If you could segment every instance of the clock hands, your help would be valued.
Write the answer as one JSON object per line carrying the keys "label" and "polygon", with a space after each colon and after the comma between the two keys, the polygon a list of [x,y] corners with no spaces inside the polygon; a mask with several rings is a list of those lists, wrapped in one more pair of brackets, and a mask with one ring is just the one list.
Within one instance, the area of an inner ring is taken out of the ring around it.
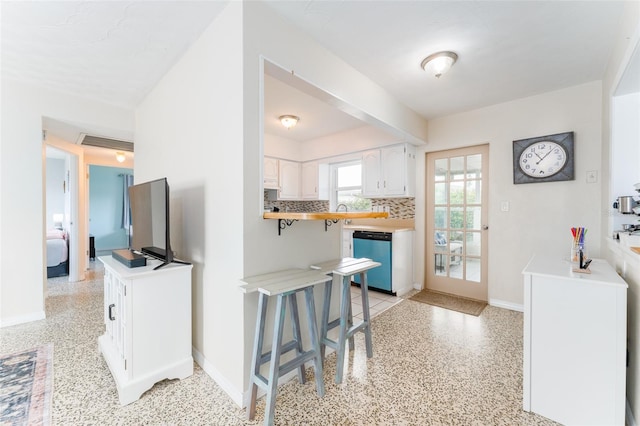
{"label": "clock hands", "polygon": [[541,158],[539,156],[537,157],[541,159],[536,163],[537,166],[542,161],[552,152],[554,148],[552,146],[551,149]]}

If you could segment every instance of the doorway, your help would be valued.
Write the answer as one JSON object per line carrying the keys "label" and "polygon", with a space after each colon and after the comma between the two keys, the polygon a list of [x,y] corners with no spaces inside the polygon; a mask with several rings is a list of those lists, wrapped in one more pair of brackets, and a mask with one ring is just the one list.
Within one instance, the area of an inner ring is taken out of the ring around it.
{"label": "doorway", "polygon": [[488,301],[488,233],[487,218],[489,145],[471,147],[427,153],[426,162],[426,260],[425,287],[431,290],[483,301]]}

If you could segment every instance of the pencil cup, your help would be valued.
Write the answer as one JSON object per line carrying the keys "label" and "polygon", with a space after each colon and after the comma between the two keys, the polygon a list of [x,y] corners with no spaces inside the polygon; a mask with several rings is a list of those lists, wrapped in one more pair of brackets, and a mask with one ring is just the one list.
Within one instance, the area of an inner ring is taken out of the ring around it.
{"label": "pencil cup", "polygon": [[587,254],[584,243],[580,244],[581,243],[573,243],[571,249],[571,253],[570,258],[571,262],[578,263],[580,262],[580,252],[582,252],[583,260],[587,258]]}

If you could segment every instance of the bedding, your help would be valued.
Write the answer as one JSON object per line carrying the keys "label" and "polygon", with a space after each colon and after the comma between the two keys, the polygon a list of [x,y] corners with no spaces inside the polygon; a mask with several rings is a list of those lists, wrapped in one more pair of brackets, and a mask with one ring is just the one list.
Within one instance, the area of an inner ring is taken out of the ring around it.
{"label": "bedding", "polygon": [[47,278],[68,275],[68,241],[66,231],[54,229],[47,231],[47,251]]}

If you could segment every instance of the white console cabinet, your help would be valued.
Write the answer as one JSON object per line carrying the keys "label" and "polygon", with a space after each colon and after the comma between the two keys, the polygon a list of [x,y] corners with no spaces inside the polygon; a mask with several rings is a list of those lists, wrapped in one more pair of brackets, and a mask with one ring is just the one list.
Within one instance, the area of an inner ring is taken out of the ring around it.
{"label": "white console cabinet", "polygon": [[129,268],[109,256],[98,258],[104,265],[104,311],[105,333],[98,338],[99,347],[115,380],[121,406],[138,400],[144,392],[163,379],[186,378],[193,374],[193,365],[191,335],[191,265],[173,264],[154,270],[161,262],[157,260],[148,260],[145,267]]}
{"label": "white console cabinet", "polygon": [[590,274],[573,272],[574,266],[569,261],[541,256],[535,256],[524,269],[524,343],[523,408],[566,425],[625,425],[626,319],[626,309],[627,285],[606,261],[597,259],[590,264]]}

